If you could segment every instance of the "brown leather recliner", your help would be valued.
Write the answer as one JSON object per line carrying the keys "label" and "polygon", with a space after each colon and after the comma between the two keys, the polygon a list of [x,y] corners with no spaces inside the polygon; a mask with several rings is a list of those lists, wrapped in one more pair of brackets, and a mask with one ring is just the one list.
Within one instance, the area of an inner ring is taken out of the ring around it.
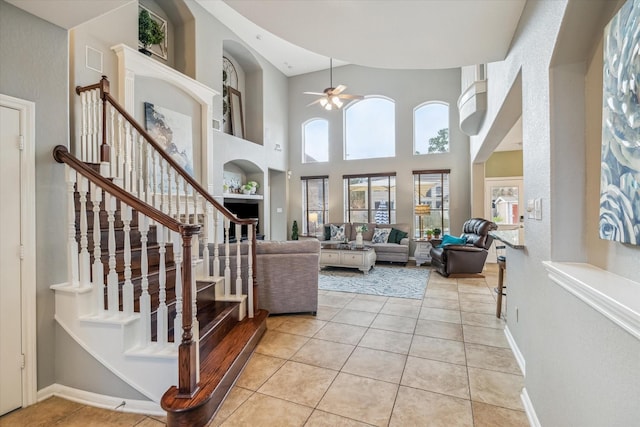
{"label": "brown leather recliner", "polygon": [[473,218],[468,220],[464,223],[462,237],[467,237],[467,244],[463,245],[448,245],[442,248],[437,247],[433,247],[430,252],[432,260],[431,263],[441,275],[446,277],[451,274],[464,273],[469,274],[482,272],[493,238],[487,233],[498,228],[496,224],[490,221],[480,218]]}

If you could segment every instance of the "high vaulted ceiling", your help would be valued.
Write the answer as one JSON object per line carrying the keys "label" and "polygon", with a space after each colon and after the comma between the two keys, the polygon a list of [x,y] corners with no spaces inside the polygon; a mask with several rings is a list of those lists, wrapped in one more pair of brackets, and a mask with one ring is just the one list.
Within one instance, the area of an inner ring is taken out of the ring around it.
{"label": "high vaulted ceiling", "polygon": [[221,1],[199,0],[200,4],[216,16],[287,75],[293,75],[326,68],[328,57],[363,66],[400,69],[427,69],[450,68],[496,61],[504,59],[509,48],[525,4],[525,0],[270,0],[227,0]]}
{"label": "high vaulted ceiling", "polygon": [[[403,69],[425,69],[450,68],[502,60],[506,56],[525,4],[525,0],[192,0],[197,2],[286,75],[290,76],[328,68],[328,57],[336,58],[335,65],[350,63],[372,67]],[[68,30],[133,0],[6,0],[18,7]]]}

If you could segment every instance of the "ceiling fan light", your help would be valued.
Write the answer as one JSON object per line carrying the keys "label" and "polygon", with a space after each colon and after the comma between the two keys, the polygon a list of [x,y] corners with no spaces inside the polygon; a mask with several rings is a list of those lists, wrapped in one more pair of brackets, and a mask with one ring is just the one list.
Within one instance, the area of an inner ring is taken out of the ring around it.
{"label": "ceiling fan light", "polygon": [[321,98],[320,100],[320,104],[324,109],[328,103],[328,102],[327,98]]}
{"label": "ceiling fan light", "polygon": [[331,99],[331,101],[338,109],[342,107],[343,106],[343,102],[337,96],[333,96]]}
{"label": "ceiling fan light", "polygon": [[333,106],[334,105],[330,102],[326,102],[324,106],[325,109],[329,111],[332,110]]}

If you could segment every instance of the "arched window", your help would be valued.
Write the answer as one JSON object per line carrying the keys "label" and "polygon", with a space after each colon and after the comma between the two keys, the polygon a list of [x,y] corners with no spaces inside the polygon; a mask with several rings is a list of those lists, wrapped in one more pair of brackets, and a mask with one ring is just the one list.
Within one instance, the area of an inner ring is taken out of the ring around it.
{"label": "arched window", "polygon": [[348,160],[387,157],[395,157],[395,102],[389,99],[377,96],[378,97],[368,97],[360,101],[354,102],[345,109],[344,118],[345,131],[344,154],[344,159]]}
{"label": "arched window", "polygon": [[449,108],[448,104],[441,102],[431,102],[420,105],[414,109],[414,154],[418,155],[422,154],[443,153],[449,152]]}
{"label": "arched window", "polygon": [[329,146],[329,125],[327,119],[311,119],[303,124],[302,128],[303,138],[302,163],[326,162],[329,160],[328,150]]}

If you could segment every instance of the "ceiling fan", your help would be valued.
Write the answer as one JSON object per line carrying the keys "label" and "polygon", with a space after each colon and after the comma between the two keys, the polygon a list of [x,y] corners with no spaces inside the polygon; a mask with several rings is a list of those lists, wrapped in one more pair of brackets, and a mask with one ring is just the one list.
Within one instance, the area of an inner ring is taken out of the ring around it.
{"label": "ceiling fan", "polygon": [[353,100],[356,99],[363,99],[365,96],[347,94],[343,93],[347,87],[341,84],[336,87],[333,87],[332,74],[332,58],[330,58],[330,87],[326,88],[322,93],[316,92],[304,92],[304,94],[321,96],[320,98],[307,105],[308,106],[319,104],[327,110],[340,109],[343,105],[343,99]]}

